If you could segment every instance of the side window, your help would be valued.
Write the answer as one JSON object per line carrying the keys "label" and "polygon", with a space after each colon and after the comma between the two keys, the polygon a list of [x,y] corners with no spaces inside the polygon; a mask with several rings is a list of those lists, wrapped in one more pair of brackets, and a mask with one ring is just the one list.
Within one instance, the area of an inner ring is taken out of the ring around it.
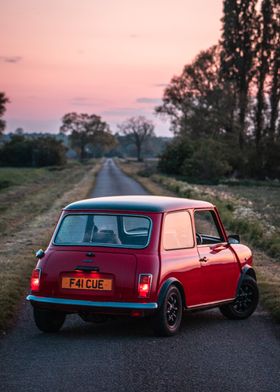
{"label": "side window", "polygon": [[194,213],[195,222],[196,236],[198,245],[205,244],[210,244],[222,242],[224,241],[220,228],[218,224],[216,216],[214,211],[199,210]]}
{"label": "side window", "polygon": [[190,248],[194,246],[194,241],[193,236],[191,219],[190,214],[186,211],[175,212],[167,214],[165,218],[163,230],[163,246],[165,250],[179,249],[186,248]]}

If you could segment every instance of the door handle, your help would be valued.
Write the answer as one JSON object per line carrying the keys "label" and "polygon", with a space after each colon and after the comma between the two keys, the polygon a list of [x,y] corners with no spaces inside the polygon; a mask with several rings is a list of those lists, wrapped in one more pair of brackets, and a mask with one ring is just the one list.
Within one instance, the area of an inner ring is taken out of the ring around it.
{"label": "door handle", "polygon": [[212,246],[211,245],[210,249],[215,252],[216,250],[216,252],[226,249],[228,246],[228,244],[217,244]]}
{"label": "door handle", "polygon": [[208,260],[209,259],[205,256],[201,258],[198,260],[201,262],[207,262]]}

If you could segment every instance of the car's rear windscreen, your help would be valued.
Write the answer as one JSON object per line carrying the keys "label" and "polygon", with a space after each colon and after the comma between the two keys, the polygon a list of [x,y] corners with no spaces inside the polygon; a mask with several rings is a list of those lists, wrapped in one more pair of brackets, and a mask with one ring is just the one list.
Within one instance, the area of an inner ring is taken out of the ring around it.
{"label": "car's rear windscreen", "polygon": [[128,215],[88,214],[76,214],[67,214],[60,223],[54,238],[54,244],[58,245],[97,246],[140,248],[147,247],[151,233],[152,223],[150,218],[143,216]]}

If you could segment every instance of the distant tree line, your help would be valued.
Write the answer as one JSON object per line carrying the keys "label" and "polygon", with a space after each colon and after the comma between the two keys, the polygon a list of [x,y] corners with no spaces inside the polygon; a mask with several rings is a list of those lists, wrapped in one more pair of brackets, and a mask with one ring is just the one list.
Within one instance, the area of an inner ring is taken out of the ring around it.
{"label": "distant tree line", "polygon": [[56,165],[64,165],[66,162],[66,154],[65,156],[66,149],[61,142],[50,136],[41,136],[34,139],[29,138],[23,135],[13,135],[10,141],[7,142],[0,147],[0,166],[29,167],[40,167]]}
{"label": "distant tree line", "polygon": [[[137,148],[134,140],[131,135],[124,135],[119,132],[115,134],[116,141],[117,143],[115,147],[105,155],[112,157],[116,156],[122,158],[137,158]],[[157,158],[164,150],[171,139],[171,137],[163,137],[152,135],[144,140],[141,146],[140,161],[144,160],[147,158]]]}
{"label": "distant tree line", "polygon": [[225,176],[264,178],[280,178],[280,128],[279,111],[280,89],[280,0],[262,0],[259,11],[257,7],[258,0],[223,0],[222,36],[220,42],[207,50],[200,52],[191,64],[185,65],[182,74],[174,77],[164,91],[163,103],[155,109],[157,113],[170,119],[172,131],[175,137],[162,154],[159,164],[161,170],[168,173],[183,175],[191,178],[216,179]]}
{"label": "distant tree line", "polygon": [[[133,117],[125,121],[119,125],[120,133],[113,135],[110,130],[109,125],[98,116],[94,114],[80,113],[71,112],[64,115],[62,119],[62,123],[59,135],[29,134],[25,134],[22,128],[18,129],[15,134],[4,137],[0,140],[0,166],[24,166],[35,167],[57,165],[62,165],[66,163],[66,154],[72,148],[72,157],[76,155],[82,162],[92,157],[113,156],[125,157],[128,156],[136,156],[139,161],[146,155],[155,156],[163,149],[164,142],[161,137],[155,144],[154,124],[143,116]],[[1,118],[4,114],[6,109],[6,105],[9,101],[4,93],[0,93],[0,137],[5,127],[5,122]]]}

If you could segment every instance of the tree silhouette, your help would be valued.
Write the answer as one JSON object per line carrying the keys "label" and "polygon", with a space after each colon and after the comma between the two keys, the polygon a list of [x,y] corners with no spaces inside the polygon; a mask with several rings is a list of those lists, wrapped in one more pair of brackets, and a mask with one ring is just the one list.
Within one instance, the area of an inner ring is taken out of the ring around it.
{"label": "tree silhouette", "polygon": [[8,97],[6,96],[4,92],[0,92],[0,137],[6,126],[6,123],[2,118],[6,110],[6,105],[9,101]]}
{"label": "tree silhouette", "polygon": [[154,124],[143,116],[136,117],[132,117],[127,120],[121,124],[117,125],[121,133],[129,137],[136,146],[137,154],[137,160],[140,161],[142,160],[142,152],[143,144],[150,138],[154,135]]}
{"label": "tree silhouette", "polygon": [[246,117],[248,106],[248,100],[249,88],[255,72],[254,65],[254,60],[256,51],[257,33],[257,20],[256,6],[257,0],[224,0],[224,15],[222,19],[223,25],[223,29],[221,43],[222,47],[221,56],[221,71],[224,78],[233,85],[236,90],[237,105],[239,113],[239,145],[242,150],[244,146],[246,129]]}
{"label": "tree silhouette", "polygon": [[255,132],[255,136],[256,152],[259,157],[259,164],[262,165],[262,147],[264,135],[266,101],[265,96],[266,82],[270,69],[270,60],[272,48],[273,32],[273,27],[272,4],[271,0],[263,0],[261,4],[261,12],[259,20],[259,32],[260,38],[257,47],[257,57],[256,61],[257,65],[256,69],[257,93],[256,99],[257,99],[256,107]]}
{"label": "tree silhouette", "polygon": [[[275,141],[280,139],[280,129],[277,130],[276,128],[279,115],[280,89],[280,5],[279,0],[271,0],[272,6],[272,36],[271,63],[271,77],[270,100],[270,116],[269,133],[270,141]],[[278,127],[279,129],[279,119],[278,121]]]}
{"label": "tree silhouette", "polygon": [[204,51],[201,51],[192,63],[185,66],[181,75],[173,77],[170,83],[164,91],[163,104],[155,108],[156,113],[170,117],[172,125],[172,131],[177,134],[190,136],[195,139],[202,137],[214,137],[226,133],[232,134],[234,126],[232,110],[234,110],[234,98],[230,89],[225,87],[224,82],[220,77],[220,47],[215,45]]}
{"label": "tree silhouette", "polygon": [[100,116],[93,114],[90,115],[85,113],[78,114],[74,112],[64,115],[60,129],[61,133],[70,133],[70,138],[71,146],[76,149],[79,153],[80,159],[82,162],[86,157],[86,149],[87,145],[97,143],[102,145],[104,150],[105,149],[110,147],[114,147],[115,143],[114,137],[111,133],[109,127],[106,122],[102,121]]}

